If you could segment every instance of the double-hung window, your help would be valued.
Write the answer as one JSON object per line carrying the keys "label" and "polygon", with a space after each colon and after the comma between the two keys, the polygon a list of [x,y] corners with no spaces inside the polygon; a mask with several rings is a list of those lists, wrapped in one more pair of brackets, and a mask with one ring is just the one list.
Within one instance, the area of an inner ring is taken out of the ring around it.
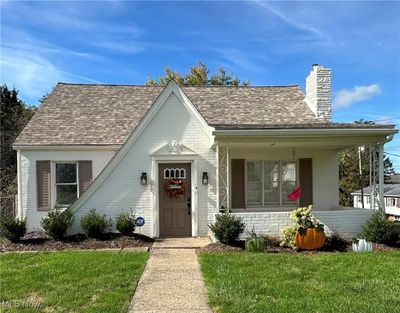
{"label": "double-hung window", "polygon": [[78,163],[55,163],[55,184],[56,204],[64,207],[68,206],[75,201],[78,197],[79,188],[78,179]]}
{"label": "double-hung window", "polygon": [[288,195],[295,189],[296,183],[296,162],[276,161],[264,161],[256,160],[256,161],[247,161],[247,180],[246,184],[247,188],[246,193],[246,199],[247,205],[282,205],[292,203],[288,198]]}

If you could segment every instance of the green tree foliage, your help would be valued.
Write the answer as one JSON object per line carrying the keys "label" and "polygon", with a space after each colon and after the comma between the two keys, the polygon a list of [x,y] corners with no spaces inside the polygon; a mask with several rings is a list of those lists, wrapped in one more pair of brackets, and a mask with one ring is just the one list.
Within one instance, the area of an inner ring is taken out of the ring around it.
{"label": "green tree foliage", "polygon": [[5,85],[1,85],[0,90],[1,101],[0,118],[1,142],[1,162],[0,167],[1,175],[0,182],[2,195],[15,194],[17,165],[16,158],[16,151],[12,149],[12,144],[35,112],[36,108],[27,106],[18,96],[18,92],[15,88],[11,90]]}
{"label": "green tree foliage", "polygon": [[[349,148],[339,153],[339,204],[345,206],[353,206],[353,198],[351,193],[364,187],[364,188],[370,185],[370,148],[365,145],[364,150],[361,154],[362,179],[360,178],[359,169],[359,160],[358,147]],[[392,163],[389,158],[384,156],[384,173],[385,183],[387,183],[389,178],[389,174],[394,174],[394,169]],[[375,122],[360,120],[355,122],[357,124],[373,125]],[[376,150],[376,160],[378,160],[378,153]],[[376,170],[378,170],[378,163],[376,163]],[[377,171],[374,175],[378,175]]]}
{"label": "green tree foliage", "polygon": [[181,74],[174,70],[169,66],[165,68],[165,75],[155,80],[149,78],[146,83],[146,85],[153,86],[165,86],[172,78],[181,86],[246,86],[250,85],[250,81],[241,81],[233,72],[227,73],[225,69],[221,67],[214,73],[210,75],[210,71],[204,63],[198,62],[197,64],[189,68],[189,73],[185,74],[186,73]]}

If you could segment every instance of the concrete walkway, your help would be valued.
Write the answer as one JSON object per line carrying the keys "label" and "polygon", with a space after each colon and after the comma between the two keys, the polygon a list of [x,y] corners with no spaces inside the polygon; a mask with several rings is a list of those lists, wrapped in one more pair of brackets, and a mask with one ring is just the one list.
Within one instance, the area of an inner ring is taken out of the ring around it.
{"label": "concrete walkway", "polygon": [[213,313],[207,303],[207,295],[196,253],[194,248],[203,246],[209,243],[209,239],[195,238],[156,240],[149,259],[131,302],[129,313],[159,313],[173,312]]}

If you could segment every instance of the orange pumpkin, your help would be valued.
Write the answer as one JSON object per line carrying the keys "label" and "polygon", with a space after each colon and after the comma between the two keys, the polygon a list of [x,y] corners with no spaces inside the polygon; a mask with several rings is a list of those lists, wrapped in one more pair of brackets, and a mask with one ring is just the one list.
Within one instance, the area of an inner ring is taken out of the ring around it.
{"label": "orange pumpkin", "polygon": [[295,238],[296,244],[299,249],[306,250],[315,250],[320,248],[324,245],[326,237],[324,231],[318,231],[314,228],[307,228],[306,234],[302,235],[298,232],[296,232]]}

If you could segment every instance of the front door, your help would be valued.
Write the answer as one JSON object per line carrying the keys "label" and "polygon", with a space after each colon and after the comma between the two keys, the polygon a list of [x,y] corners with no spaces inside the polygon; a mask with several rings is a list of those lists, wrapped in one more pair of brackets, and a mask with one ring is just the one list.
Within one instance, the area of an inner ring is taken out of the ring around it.
{"label": "front door", "polygon": [[168,164],[159,164],[159,205],[160,227],[160,237],[178,237],[191,236],[191,165],[187,163],[170,163]]}

